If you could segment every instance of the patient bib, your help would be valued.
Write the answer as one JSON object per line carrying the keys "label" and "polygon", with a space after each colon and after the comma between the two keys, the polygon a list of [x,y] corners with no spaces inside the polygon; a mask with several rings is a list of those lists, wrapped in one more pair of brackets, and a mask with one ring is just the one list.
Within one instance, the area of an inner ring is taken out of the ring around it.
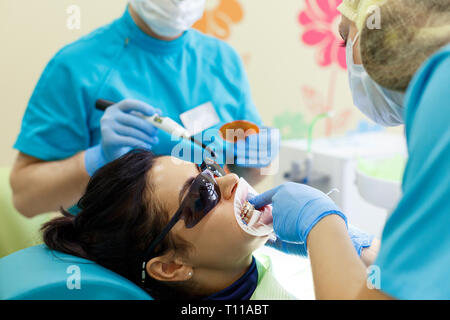
{"label": "patient bib", "polygon": [[291,294],[284,289],[275,278],[273,274],[271,259],[267,255],[259,254],[254,254],[258,271],[258,283],[256,288],[250,300],[296,300],[296,298]]}

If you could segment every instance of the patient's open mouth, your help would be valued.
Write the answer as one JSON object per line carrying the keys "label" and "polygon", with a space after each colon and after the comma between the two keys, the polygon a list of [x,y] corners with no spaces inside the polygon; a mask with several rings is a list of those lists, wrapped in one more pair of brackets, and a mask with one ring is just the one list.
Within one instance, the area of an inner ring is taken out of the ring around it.
{"label": "patient's open mouth", "polygon": [[273,233],[272,221],[272,207],[269,205],[257,209],[247,201],[258,194],[243,178],[241,178],[237,187],[235,194],[234,206],[236,219],[240,227],[246,232],[254,236],[265,236]]}
{"label": "patient's open mouth", "polygon": [[247,199],[249,195],[249,191],[247,186],[243,184],[238,187],[239,194],[235,195],[238,197],[240,205],[240,216],[244,224],[250,226],[254,224],[254,223],[259,217],[258,211],[249,203]]}
{"label": "patient's open mouth", "polygon": [[241,213],[240,215],[243,222],[250,227],[258,224],[262,224],[267,225],[273,222],[271,213],[272,209],[270,206],[265,206],[257,210],[247,200],[241,209]]}

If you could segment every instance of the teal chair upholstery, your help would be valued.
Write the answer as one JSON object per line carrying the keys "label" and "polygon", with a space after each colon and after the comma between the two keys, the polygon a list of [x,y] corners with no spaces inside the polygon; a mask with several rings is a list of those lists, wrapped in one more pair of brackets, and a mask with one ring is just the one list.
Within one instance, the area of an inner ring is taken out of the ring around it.
{"label": "teal chair upholstery", "polygon": [[0,259],[0,300],[148,300],[152,299],[146,292],[125,278],[93,262],[63,253],[51,250],[44,245],[37,245],[13,253]]}

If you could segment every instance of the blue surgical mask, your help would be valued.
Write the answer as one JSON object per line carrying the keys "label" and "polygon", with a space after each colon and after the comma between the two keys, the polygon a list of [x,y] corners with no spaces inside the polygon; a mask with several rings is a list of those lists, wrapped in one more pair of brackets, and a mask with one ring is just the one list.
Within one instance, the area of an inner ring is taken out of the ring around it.
{"label": "blue surgical mask", "polygon": [[360,111],[376,123],[383,126],[397,126],[403,124],[403,109],[405,93],[393,91],[385,88],[379,85],[373,80],[370,77],[362,65],[358,65],[354,63],[353,54],[353,46],[359,35],[359,33],[353,41],[349,39],[346,47],[347,65],[349,77],[350,88],[352,93],[353,101]]}

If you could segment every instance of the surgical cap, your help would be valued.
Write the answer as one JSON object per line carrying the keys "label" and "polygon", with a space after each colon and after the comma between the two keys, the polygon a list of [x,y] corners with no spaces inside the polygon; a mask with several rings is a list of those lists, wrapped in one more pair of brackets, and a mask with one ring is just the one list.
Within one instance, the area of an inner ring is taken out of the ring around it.
{"label": "surgical cap", "polygon": [[337,9],[347,18],[352,21],[356,24],[358,30],[362,30],[362,28],[367,17],[372,11],[372,6],[380,6],[387,0],[343,0],[343,2],[339,5]]}
{"label": "surgical cap", "polygon": [[[382,27],[380,29],[364,27],[364,19],[361,25],[360,51],[364,67],[372,79],[384,87],[392,90],[405,91],[415,73],[425,60],[441,48],[450,42],[450,0],[387,0],[380,7],[380,11]],[[363,9],[360,3],[360,10],[367,10],[367,3]]]}
{"label": "surgical cap", "polygon": [[358,11],[360,0],[343,0],[343,1],[337,8],[341,13],[343,15],[350,20],[356,23]]}

